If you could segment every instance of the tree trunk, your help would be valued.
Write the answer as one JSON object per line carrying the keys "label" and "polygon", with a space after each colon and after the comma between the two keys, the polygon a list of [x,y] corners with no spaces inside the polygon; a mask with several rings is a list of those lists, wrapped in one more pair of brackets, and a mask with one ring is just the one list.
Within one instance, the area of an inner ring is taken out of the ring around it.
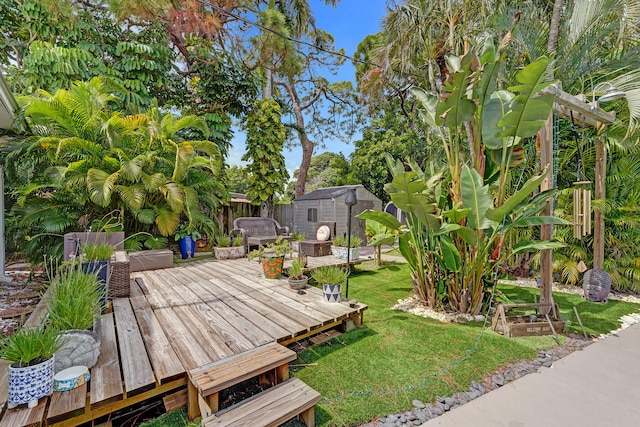
{"label": "tree trunk", "polygon": [[548,41],[547,50],[549,54],[555,53],[556,50],[559,31],[561,17],[564,6],[565,0],[555,0],[550,24]]}

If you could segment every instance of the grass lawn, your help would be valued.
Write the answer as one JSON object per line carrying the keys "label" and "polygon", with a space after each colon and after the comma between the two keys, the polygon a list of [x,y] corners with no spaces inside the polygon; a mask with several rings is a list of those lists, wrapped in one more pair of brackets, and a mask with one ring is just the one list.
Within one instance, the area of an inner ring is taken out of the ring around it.
{"label": "grass lawn", "polygon": [[[473,380],[478,381],[504,364],[536,357],[538,350],[553,347],[555,343],[552,337],[506,338],[491,331],[490,326],[482,333],[482,323],[448,324],[389,309],[399,300],[412,294],[407,265],[390,264],[376,270],[369,266],[360,266],[350,280],[349,297],[370,306],[364,313],[364,327],[298,354],[301,364],[318,364],[295,369],[294,374],[321,393],[324,401],[316,407],[316,423],[320,426],[337,426],[359,424],[376,417],[411,409],[414,398],[431,403],[437,395],[444,396],[467,389]],[[554,293],[554,298],[559,305],[562,318],[569,321],[567,327],[572,332],[581,333],[580,326],[574,317],[573,306],[577,307],[588,334],[600,334],[619,327],[618,318],[625,314],[638,311],[640,306],[612,300],[607,304],[589,303],[578,296]],[[540,292],[536,289],[499,285],[500,299],[518,302],[533,302],[533,295]],[[167,423],[161,418],[145,426],[185,425],[184,422]]]}
{"label": "grass lawn", "polygon": [[[363,328],[341,336],[328,344],[307,350],[299,355],[302,363],[318,363],[299,370],[294,374],[321,393],[325,401],[316,408],[316,419],[319,426],[350,425],[365,422],[375,417],[410,409],[415,398],[430,403],[437,395],[446,396],[468,388],[472,380],[478,381],[504,364],[536,357],[538,349],[549,348],[555,345],[552,337],[506,338],[487,329],[483,334],[476,351],[469,353],[475,346],[483,324],[447,324],[388,309],[399,299],[409,296],[412,291],[407,267],[403,264],[385,266],[375,271],[365,271],[353,276],[350,281],[350,297],[368,305]],[[571,321],[569,329],[577,333],[581,330],[574,316],[572,306],[576,305],[588,333],[600,334],[619,327],[617,319],[624,314],[638,311],[638,305],[611,300],[607,305],[590,303],[577,296],[562,294],[554,294],[563,318]],[[539,290],[500,285],[499,290],[509,299],[533,302],[533,294]]]}

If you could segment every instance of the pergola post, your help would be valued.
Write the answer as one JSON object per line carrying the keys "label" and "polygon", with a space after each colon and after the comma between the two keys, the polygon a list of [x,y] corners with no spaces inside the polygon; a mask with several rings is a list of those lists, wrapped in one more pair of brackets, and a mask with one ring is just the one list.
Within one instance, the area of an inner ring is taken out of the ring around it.
{"label": "pergola post", "polygon": [[[603,139],[599,137],[596,141],[595,185],[595,199],[604,200],[606,196],[606,186],[605,182],[606,174],[606,149]],[[594,214],[594,229],[593,252],[593,269],[602,269],[604,260],[604,231],[605,227],[604,214],[601,210],[596,210]]]}
{"label": "pergola post", "polygon": [[[549,173],[540,186],[541,192],[553,187],[553,115],[601,130],[607,125],[615,122],[615,112],[606,112],[598,107],[597,101],[591,104],[582,99],[564,92],[558,85],[551,85],[544,90],[556,95],[552,114],[538,133],[540,140],[540,156],[541,168],[549,166]],[[540,291],[540,303],[552,303],[552,285],[553,281],[552,258],[552,250],[545,250],[541,252]],[[605,199],[606,157],[604,142],[601,137],[596,142],[596,162],[595,199]],[[594,221],[594,253],[593,268],[601,268],[604,257],[604,214],[596,211]],[[542,225],[541,230],[541,240],[548,240],[552,238],[552,225]],[[553,201],[550,199],[548,206],[543,210],[542,215],[551,215],[553,211]],[[541,314],[548,314],[551,309],[551,305],[542,305]]]}

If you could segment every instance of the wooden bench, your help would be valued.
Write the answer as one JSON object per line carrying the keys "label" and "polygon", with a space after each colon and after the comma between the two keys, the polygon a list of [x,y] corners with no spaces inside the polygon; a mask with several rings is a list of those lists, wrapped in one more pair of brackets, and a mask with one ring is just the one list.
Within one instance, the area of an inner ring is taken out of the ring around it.
{"label": "wooden bench", "polygon": [[289,378],[288,363],[295,360],[297,356],[295,352],[277,343],[270,343],[251,350],[198,367],[189,371],[190,383],[188,392],[189,410],[190,418],[196,418],[198,410],[203,417],[218,412],[218,397],[220,391],[252,378],[266,374],[271,376],[271,378],[262,377],[262,382],[268,380],[277,384]]}
{"label": "wooden bench", "polygon": [[275,242],[280,237],[289,240],[289,227],[283,227],[275,220],[271,218],[253,217],[241,217],[234,220],[232,234],[242,234],[246,253],[248,253],[251,246],[257,246],[264,245]]}
{"label": "wooden bench", "polygon": [[320,394],[307,385],[298,378],[292,378],[265,391],[235,405],[213,416],[203,419],[202,425],[206,427],[223,426],[258,426],[273,427],[278,426],[299,415],[300,420],[309,427],[315,426],[314,407],[321,399]]}

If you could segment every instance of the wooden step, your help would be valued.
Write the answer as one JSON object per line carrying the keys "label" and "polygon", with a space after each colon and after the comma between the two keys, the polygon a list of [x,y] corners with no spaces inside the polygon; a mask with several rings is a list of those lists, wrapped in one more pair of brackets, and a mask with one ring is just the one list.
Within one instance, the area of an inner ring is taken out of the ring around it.
{"label": "wooden step", "polygon": [[199,411],[203,417],[218,412],[218,396],[219,392],[249,379],[274,371],[272,381],[277,384],[289,378],[288,363],[295,360],[297,356],[295,352],[277,343],[270,343],[251,350],[198,367],[189,371],[190,382],[189,405],[190,419],[194,416],[198,404],[196,400],[200,397]]}
{"label": "wooden step", "polygon": [[292,378],[224,410],[213,416],[203,419],[202,425],[206,427],[223,426],[266,426],[278,426],[299,415],[301,420],[309,427],[313,427],[315,423],[314,414],[314,407],[321,399],[320,394],[297,378]]}

